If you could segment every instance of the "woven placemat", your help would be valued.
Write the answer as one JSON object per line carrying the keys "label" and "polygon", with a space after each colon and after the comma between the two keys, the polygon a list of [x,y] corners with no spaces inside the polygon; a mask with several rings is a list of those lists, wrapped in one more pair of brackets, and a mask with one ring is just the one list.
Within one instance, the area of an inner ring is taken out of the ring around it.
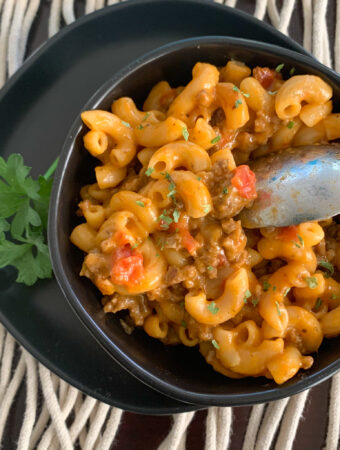
{"label": "woven placemat", "polygon": [[[122,417],[123,411],[100,402],[82,393],[53,374],[18,345],[10,334],[0,324],[0,442],[4,448],[8,448],[3,439],[8,415],[22,384],[26,383],[26,404],[21,429],[16,439],[18,449],[71,449],[75,448],[104,450],[112,448]],[[76,20],[75,0],[0,0],[0,87],[21,65],[24,60],[29,34],[35,19],[42,7],[49,3],[48,35],[53,36],[63,24],[68,24]],[[298,6],[303,16],[303,46],[323,63],[340,71],[340,0],[334,1],[336,5],[336,25],[334,35],[330,35],[327,25],[327,14],[328,0],[259,0],[248,2],[255,17],[268,20],[281,32],[288,34],[292,17]],[[257,405],[252,408],[243,442],[243,450],[289,450],[293,448],[294,441],[309,393],[306,391],[293,397],[268,404]],[[226,450],[230,443],[233,420],[233,409],[213,407],[208,409],[205,434],[205,450]],[[339,446],[340,408],[340,373],[332,378],[328,401],[328,423],[324,446],[325,450],[337,450]],[[173,415],[173,425],[168,435],[160,445],[158,450],[182,450],[186,448],[186,434],[195,412]],[[119,2],[114,0],[85,0],[83,5],[85,14]],[[234,7],[239,7],[238,0],[215,0],[219,3]]]}

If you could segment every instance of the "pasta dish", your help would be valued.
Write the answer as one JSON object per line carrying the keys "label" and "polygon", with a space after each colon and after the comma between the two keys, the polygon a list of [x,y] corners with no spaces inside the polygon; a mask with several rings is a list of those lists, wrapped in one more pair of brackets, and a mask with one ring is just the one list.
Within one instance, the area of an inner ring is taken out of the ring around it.
{"label": "pasta dish", "polygon": [[[88,130],[84,136],[84,148],[99,161],[95,171],[96,182],[81,188],[78,214],[86,220],[73,229],[70,239],[85,255],[80,275],[89,278],[103,295],[102,303],[105,313],[118,313],[122,327],[128,333],[141,326],[148,335],[170,345],[181,344],[191,347],[197,346],[208,364],[223,375],[233,378],[265,376],[281,385],[302,369],[309,369],[324,337],[330,338],[340,334],[340,285],[333,276],[340,267],[340,226],[332,219],[279,228],[244,229],[238,217],[243,208],[250,208],[256,196],[256,179],[248,164],[250,160],[283,148],[331,141],[340,137],[340,114],[332,113],[332,88],[317,75],[295,75],[295,69],[281,64],[275,68],[261,67],[251,68],[239,61],[229,60],[224,67],[198,62],[193,68],[191,81],[184,87],[171,87],[167,81],[161,81],[152,88],[140,109],[129,96],[114,100],[110,112],[102,110],[83,111],[81,118]],[[284,67],[288,79],[284,80],[282,73]]]}

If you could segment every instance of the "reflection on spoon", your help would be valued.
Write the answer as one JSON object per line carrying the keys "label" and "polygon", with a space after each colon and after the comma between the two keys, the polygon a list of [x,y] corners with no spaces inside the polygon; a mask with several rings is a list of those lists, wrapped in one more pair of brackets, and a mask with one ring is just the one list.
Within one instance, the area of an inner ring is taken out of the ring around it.
{"label": "reflection on spoon", "polygon": [[340,144],[326,144],[324,145],[311,145],[281,150],[258,159],[250,163],[250,168],[256,173],[256,186],[258,197],[251,208],[242,210],[240,217],[243,226],[247,228],[270,227],[268,226],[280,227],[299,224],[303,222],[324,219],[340,214]]}

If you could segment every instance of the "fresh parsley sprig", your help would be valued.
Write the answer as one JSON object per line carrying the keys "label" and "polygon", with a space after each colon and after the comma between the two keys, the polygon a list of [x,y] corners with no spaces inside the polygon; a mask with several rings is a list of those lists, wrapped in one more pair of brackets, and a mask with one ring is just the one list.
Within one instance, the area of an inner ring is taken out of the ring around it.
{"label": "fresh parsley sprig", "polygon": [[46,238],[48,211],[52,182],[52,176],[58,164],[58,157],[44,174],[36,180],[29,176],[31,168],[24,165],[23,157],[19,154],[11,154],[6,161],[0,156],[0,268],[13,265],[18,271],[17,282],[32,286],[38,279],[51,278],[52,270]]}

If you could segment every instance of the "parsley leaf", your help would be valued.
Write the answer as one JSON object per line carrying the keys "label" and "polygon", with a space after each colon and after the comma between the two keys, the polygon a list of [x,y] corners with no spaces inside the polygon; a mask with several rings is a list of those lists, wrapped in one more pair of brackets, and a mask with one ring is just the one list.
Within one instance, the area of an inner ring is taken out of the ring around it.
{"label": "parsley leaf", "polygon": [[289,72],[290,76],[291,76],[295,73],[296,69],[295,67],[292,67]]}
{"label": "parsley leaf", "polygon": [[210,211],[210,205],[209,204],[207,205],[203,205],[205,215],[206,213],[207,215]]}
{"label": "parsley leaf", "polygon": [[213,300],[212,303],[211,301],[207,307],[208,310],[213,314],[217,314],[217,313],[219,310],[219,308],[217,307],[215,302]]}
{"label": "parsley leaf", "polygon": [[319,260],[318,265],[324,268],[329,271],[326,274],[325,272],[325,277],[328,278],[332,277],[334,273],[334,267],[330,262],[326,261],[320,261]]}
{"label": "parsley leaf", "polygon": [[131,126],[128,122],[124,121],[121,121],[123,125],[129,128],[131,128]]}
{"label": "parsley leaf", "polygon": [[319,311],[322,304],[323,303],[320,297],[318,297],[315,304],[313,308],[314,311],[317,312]]}
{"label": "parsley leaf", "polygon": [[253,306],[256,307],[256,306],[259,302],[259,298],[255,298],[257,299],[253,299],[252,302]]}
{"label": "parsley leaf", "polygon": [[139,200],[136,200],[136,204],[144,208],[145,206],[144,202]]}
{"label": "parsley leaf", "polygon": [[277,310],[278,315],[281,316],[281,311],[279,305],[279,304],[276,300],[275,303]]}
{"label": "parsley leaf", "polygon": [[221,140],[221,137],[222,136],[218,135],[216,137],[211,140],[211,144],[215,145],[217,143]]}
{"label": "parsley leaf", "polygon": [[238,106],[242,104],[242,100],[241,99],[237,99],[235,102],[234,107],[237,108],[238,108]]}
{"label": "parsley leaf", "polygon": [[292,129],[294,127],[295,123],[294,121],[289,121],[287,125],[287,128]]}
{"label": "parsley leaf", "polygon": [[207,270],[211,271],[215,268],[213,266],[207,266]]}
{"label": "parsley leaf", "polygon": [[142,120],[143,121],[147,120],[147,119],[150,115],[150,113],[146,113]]}
{"label": "parsley leaf", "polygon": [[243,303],[247,303],[247,299],[252,296],[252,295],[249,289],[248,288],[245,292],[243,301],[245,302]]}
{"label": "parsley leaf", "polygon": [[269,95],[276,95],[278,92],[278,90],[274,91],[271,91],[269,90],[267,91]]}
{"label": "parsley leaf", "polygon": [[187,127],[183,127],[182,130],[182,134],[186,142],[187,140],[188,142],[189,137],[189,133]]}
{"label": "parsley leaf", "polygon": [[305,279],[309,288],[313,289],[317,287],[318,286],[318,282],[316,278],[317,277],[312,276],[310,277],[306,277]]}
{"label": "parsley leaf", "polygon": [[284,292],[283,293],[284,298],[286,296],[288,296],[286,295],[290,292],[291,288],[286,288]]}
{"label": "parsley leaf", "polygon": [[222,192],[223,192],[224,195],[227,195],[228,193],[229,192],[227,187],[224,187]]}
{"label": "parsley leaf", "polygon": [[212,342],[212,344],[216,349],[220,349],[218,342],[214,339],[210,342]]}
{"label": "parsley leaf", "polygon": [[46,238],[48,210],[52,182],[51,178],[58,164],[57,158],[44,175],[35,180],[29,175],[31,168],[24,165],[23,157],[18,154],[11,154],[6,161],[0,156],[0,268],[10,265],[16,268],[18,272],[16,281],[31,286],[39,279],[52,277],[52,270]]}
{"label": "parsley leaf", "polygon": [[153,173],[155,169],[153,167],[149,167],[145,172],[146,175],[149,176]]}
{"label": "parsley leaf", "polygon": [[284,64],[282,63],[278,65],[275,70],[277,72],[282,72],[280,71],[284,68]]}
{"label": "parsley leaf", "polygon": [[269,282],[266,280],[264,280],[263,283],[263,289],[264,291],[268,291],[271,286]]}
{"label": "parsley leaf", "polygon": [[176,208],[173,213],[174,222],[177,223],[178,223],[180,216],[181,213]]}

